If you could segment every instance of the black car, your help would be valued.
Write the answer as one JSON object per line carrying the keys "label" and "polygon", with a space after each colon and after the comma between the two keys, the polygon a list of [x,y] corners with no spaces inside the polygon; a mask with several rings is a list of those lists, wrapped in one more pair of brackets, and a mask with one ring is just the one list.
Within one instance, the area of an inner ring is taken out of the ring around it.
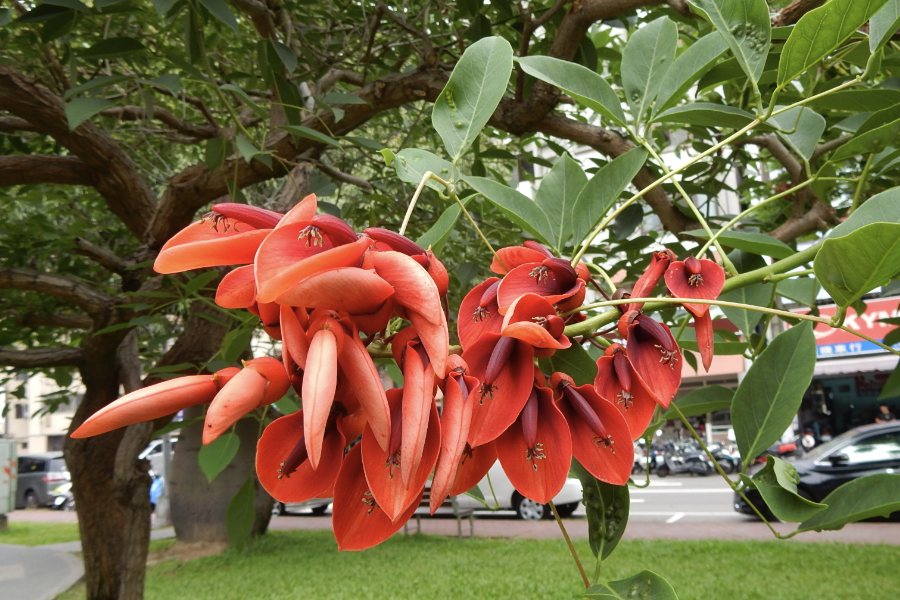
{"label": "black car", "polygon": [[[790,460],[799,473],[798,494],[810,500],[820,502],[831,492],[840,485],[857,478],[878,473],[900,473],[900,423],[867,425],[850,430],[816,447],[804,455]],[[756,490],[750,489],[744,492],[748,499],[768,518],[772,516]],[[734,509],[738,512],[755,515],[753,509],[736,493],[734,499]],[[751,473],[760,469],[761,465],[751,469]]]}

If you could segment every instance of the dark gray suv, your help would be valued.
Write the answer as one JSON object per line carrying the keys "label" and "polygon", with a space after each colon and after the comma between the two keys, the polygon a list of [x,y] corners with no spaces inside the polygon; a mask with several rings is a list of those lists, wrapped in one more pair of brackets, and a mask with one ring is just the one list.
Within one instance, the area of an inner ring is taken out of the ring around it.
{"label": "dark gray suv", "polygon": [[60,485],[69,481],[70,477],[62,453],[57,452],[19,456],[18,461],[18,480],[15,503],[17,509],[50,506],[53,502],[54,492]]}

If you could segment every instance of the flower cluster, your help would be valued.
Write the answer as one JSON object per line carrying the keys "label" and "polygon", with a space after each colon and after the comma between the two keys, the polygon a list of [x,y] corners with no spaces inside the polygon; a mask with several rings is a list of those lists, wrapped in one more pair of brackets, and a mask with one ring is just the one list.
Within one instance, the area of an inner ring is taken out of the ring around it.
{"label": "flower cluster", "polygon": [[[640,313],[639,304],[624,305],[618,331],[626,344],[613,343],[599,360],[594,384],[577,385],[566,373],[543,374],[534,362],[572,346],[564,327],[585,318],[576,310],[583,302],[590,275],[584,263],[574,267],[534,242],[499,250],[490,268],[496,275],[470,290],[461,304],[457,324],[462,353],[449,355],[449,332],[444,304],[448,285],[447,271],[433,253],[394,232],[372,227],[359,235],[339,218],[316,214],[316,198],[311,195],[285,215],[238,204],[218,204],[204,219],[185,228],[164,246],[154,266],[159,273],[174,273],[202,267],[238,265],[219,282],[215,301],[224,308],[246,309],[259,317],[267,334],[283,343],[281,358],[258,358],[213,374],[180,377],[127,394],[95,414],[73,433],[74,438],[96,435],[133,423],[158,418],[198,403],[209,403],[202,442],[210,443],[250,411],[277,401],[292,386],[302,399],[302,410],[274,420],[264,431],[257,448],[257,475],[268,492],[281,502],[300,502],[316,497],[334,497],[333,531],[341,549],[363,549],[379,543],[397,531],[417,509],[432,473],[430,500],[433,513],[447,497],[472,489],[498,459],[518,492],[531,499],[546,504],[562,489],[573,456],[598,479],[621,486],[627,482],[633,461],[633,441],[644,431],[657,403],[666,407],[680,384],[681,355],[668,327]],[[634,298],[651,292],[663,274],[672,294],[687,298],[715,298],[725,277],[715,263],[691,258],[678,263],[670,252],[660,252],[633,289]],[[389,345],[405,381],[402,388],[385,390],[368,348],[375,341]],[[707,366],[713,344],[707,305],[684,304],[697,320],[698,340],[709,331],[709,353],[700,348]],[[439,388],[443,401],[440,415],[435,398]]]}

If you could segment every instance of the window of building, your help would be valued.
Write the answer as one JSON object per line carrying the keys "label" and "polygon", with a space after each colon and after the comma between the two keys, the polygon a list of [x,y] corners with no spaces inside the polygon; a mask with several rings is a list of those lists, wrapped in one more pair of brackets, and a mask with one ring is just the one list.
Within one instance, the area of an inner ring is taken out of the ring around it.
{"label": "window of building", "polygon": [[47,435],[47,450],[50,452],[59,451],[63,451],[64,435]]}
{"label": "window of building", "polygon": [[15,418],[20,419],[25,419],[29,418],[28,409],[28,404],[24,403],[15,403]]}

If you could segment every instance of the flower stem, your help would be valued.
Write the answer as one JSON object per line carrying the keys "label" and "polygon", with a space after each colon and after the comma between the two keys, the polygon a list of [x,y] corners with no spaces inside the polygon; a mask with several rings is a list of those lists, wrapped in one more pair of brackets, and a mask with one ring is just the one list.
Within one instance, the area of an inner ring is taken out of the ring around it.
{"label": "flower stem", "polygon": [[554,517],[564,537],[582,578],[586,589],[590,588],[590,583],[583,566],[572,543],[562,520],[553,502],[550,500],[549,505],[554,515]]}
{"label": "flower stem", "polygon": [[426,171],[423,176],[411,200],[403,221],[398,233],[403,236],[410,219],[418,199],[429,179],[433,179],[448,188],[449,183],[440,178],[430,171]]}
{"label": "flower stem", "polygon": [[459,206],[461,210],[484,243],[498,262],[504,269],[508,270],[506,266],[486,237],[476,223],[457,194],[455,192],[451,192],[451,197]]}
{"label": "flower stem", "polygon": [[858,208],[861,203],[862,192],[868,177],[871,165],[874,157],[874,153],[870,153],[865,163],[852,199],[852,204],[850,209],[848,215],[853,213]]}

